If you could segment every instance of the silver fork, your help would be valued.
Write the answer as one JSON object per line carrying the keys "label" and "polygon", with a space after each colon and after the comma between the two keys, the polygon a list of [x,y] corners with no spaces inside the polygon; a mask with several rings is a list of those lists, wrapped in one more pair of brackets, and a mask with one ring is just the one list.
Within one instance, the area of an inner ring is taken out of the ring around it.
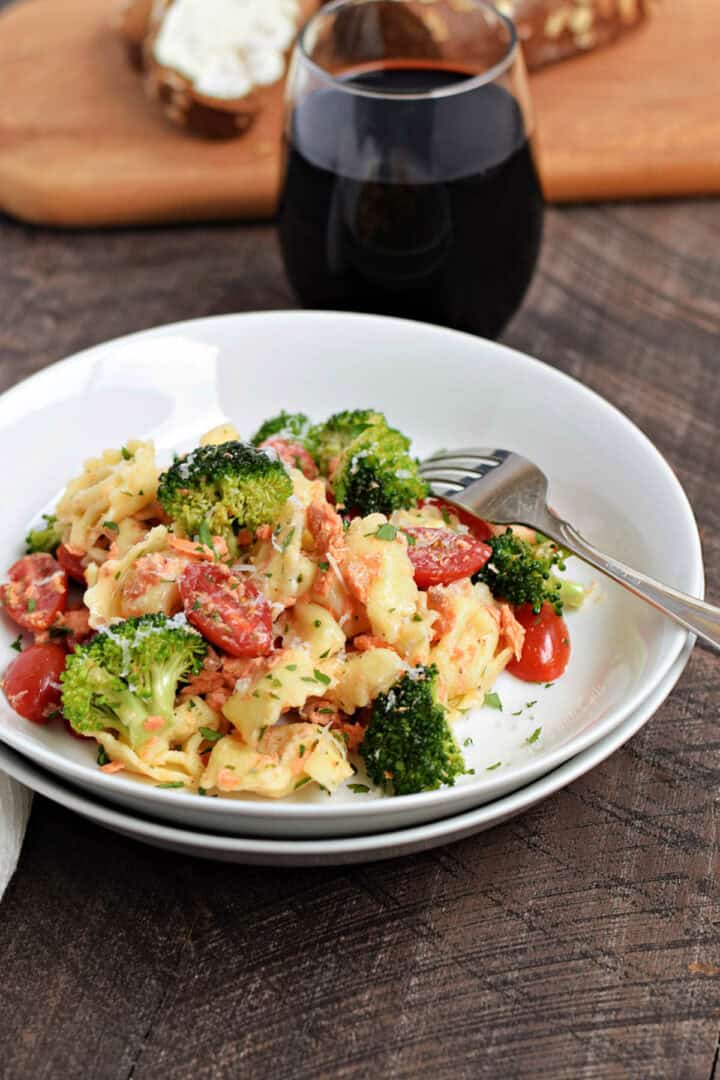
{"label": "silver fork", "polygon": [[547,478],[537,466],[518,454],[507,450],[469,448],[451,451],[439,451],[420,465],[420,471],[436,496],[497,524],[517,524],[536,529],[662,612],[696,635],[706,644],[720,651],[720,609],[665,585],[605,554],[584,538],[570,523],[559,517],[547,504]]}

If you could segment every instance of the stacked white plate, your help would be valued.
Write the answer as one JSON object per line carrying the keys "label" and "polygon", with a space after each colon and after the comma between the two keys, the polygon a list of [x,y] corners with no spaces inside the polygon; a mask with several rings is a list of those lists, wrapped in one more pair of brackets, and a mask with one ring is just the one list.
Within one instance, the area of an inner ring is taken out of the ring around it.
{"label": "stacked white plate", "polygon": [[[527,356],[467,335],[408,321],[336,313],[286,312],[221,317],[168,326],[105,344],[56,364],[0,397],[0,452],[6,464],[0,479],[6,526],[0,546],[0,567],[18,558],[29,523],[50,506],[84,458],[107,446],[121,446],[131,437],[153,437],[162,460],[195,444],[200,433],[227,418],[246,434],[283,407],[319,418],[343,408],[373,407],[385,411],[394,424],[413,437],[415,452],[422,457],[441,447],[484,445],[512,448],[538,463],[550,478],[552,504],[592,540],[613,555],[686,592],[702,596],[703,576],[699,537],[690,506],[674,474],[648,439],[617,410],[576,382]],[[306,790],[278,803],[247,796],[211,800],[98,771],[93,745],[72,738],[59,726],[38,727],[19,718],[2,700],[0,712],[0,768],[41,793],[110,828],[160,846],[233,861],[300,864],[384,858],[443,843],[508,819],[594,767],[641,727],[660,706],[684,668],[692,644],[685,633],[615,585],[598,580],[585,607],[569,617],[574,652],[567,673],[551,687],[524,684],[504,674],[496,687],[503,710],[484,708],[464,717],[456,730],[472,773],[450,789],[399,798],[342,789],[331,796]],[[5,619],[0,628],[0,647],[8,648],[17,631]],[[571,576],[593,584],[593,572],[576,562]]]}

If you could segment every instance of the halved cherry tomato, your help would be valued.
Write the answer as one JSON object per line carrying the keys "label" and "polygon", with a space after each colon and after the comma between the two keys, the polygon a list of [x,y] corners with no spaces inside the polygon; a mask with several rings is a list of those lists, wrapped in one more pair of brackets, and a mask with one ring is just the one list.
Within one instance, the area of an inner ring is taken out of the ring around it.
{"label": "halved cherry tomato", "polygon": [[187,619],[212,643],[231,655],[239,657],[252,657],[266,655],[272,650],[272,610],[269,603],[252,584],[222,564],[197,563],[188,565],[180,578],[179,587]]}
{"label": "halved cherry tomato", "polygon": [[65,544],[61,544],[58,548],[56,554],[56,558],[69,577],[86,586],[85,568],[82,561],[82,556],[76,553]]}
{"label": "halved cherry tomato", "polygon": [[525,681],[534,682],[552,682],[563,674],[568,664],[571,650],[569,633],[565,620],[556,614],[552,606],[546,602],[538,615],[534,613],[530,604],[521,605],[515,609],[514,615],[525,629],[526,633],[520,660],[512,660],[507,667],[508,672]]}
{"label": "halved cherry tomato", "polygon": [[269,448],[275,451],[280,459],[286,464],[301,471],[310,480],[317,478],[319,474],[318,467],[309,452],[299,443],[277,437],[271,437],[260,444],[260,450]]}
{"label": "halved cherry tomato", "polygon": [[66,573],[53,557],[44,553],[35,553],[21,558],[8,571],[9,581],[2,586],[2,600],[9,616],[20,626],[29,631],[38,632],[48,629],[58,613],[65,610],[67,604],[68,584]]}
{"label": "halved cherry tomato", "polygon": [[460,507],[453,505],[438,497],[430,497],[420,501],[420,506],[430,505],[454,515],[460,523],[466,526],[477,540],[484,541],[489,539],[493,534],[491,526],[484,520],[476,517],[470,512]]}
{"label": "halved cherry tomato", "polygon": [[422,589],[438,585],[444,585],[471,575],[485,565],[492,553],[491,547],[468,534],[456,533],[442,528],[420,527],[414,526],[402,529],[408,540],[408,554],[414,568],[414,576],[417,586]]}
{"label": "halved cherry tomato", "polygon": [[46,724],[61,705],[61,690],[60,677],[65,667],[66,651],[56,643],[30,645],[9,665],[1,685],[11,707],[24,718],[39,724]]}

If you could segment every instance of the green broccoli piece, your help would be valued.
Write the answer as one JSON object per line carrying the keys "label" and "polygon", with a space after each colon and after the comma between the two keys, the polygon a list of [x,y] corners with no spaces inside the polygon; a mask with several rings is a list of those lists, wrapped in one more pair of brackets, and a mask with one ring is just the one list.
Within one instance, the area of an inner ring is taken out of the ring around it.
{"label": "green broccoli piece", "polygon": [[331,485],[338,504],[366,515],[376,512],[390,515],[394,510],[415,506],[428,492],[427,485],[418,472],[417,462],[408,454],[409,441],[402,435],[392,429],[369,428],[350,444],[341,457],[331,479]]}
{"label": "green broccoli piece", "polygon": [[[180,683],[199,671],[209,648],[204,638],[177,617],[172,620],[161,614],[151,614],[127,620],[104,629],[91,642],[79,646],[68,657],[65,672],[61,675],[63,713],[75,731],[84,735],[106,730],[114,731],[136,749],[152,735],[167,733],[172,726],[176,694]],[[166,722],[164,731],[147,731],[143,725],[150,716],[162,716]]]}
{"label": "green broccoli piece", "polygon": [[551,541],[533,545],[518,537],[508,528],[503,534],[489,538],[487,542],[492,549],[492,554],[485,566],[473,577],[473,581],[481,581],[488,585],[493,595],[514,605],[531,604],[535,613],[539,612],[544,602],[549,602],[559,616],[563,610],[563,594],[562,583],[553,573],[554,568],[565,569],[563,555]]}
{"label": "green broccoli piece", "polygon": [[308,437],[311,451],[324,475],[328,475],[337,504],[365,515],[375,512],[390,514],[394,510],[413,506],[428,493],[427,485],[419,474],[417,463],[409,454],[410,440],[399,431],[390,427],[382,413],[369,410],[356,410],[335,414],[327,422],[312,429]]}
{"label": "green broccoli piece", "polygon": [[253,531],[263,524],[275,521],[292,492],[292,482],[282,462],[272,453],[238,441],[200,447],[174,462],[159,478],[158,498],[167,515],[189,536],[210,535],[219,535],[225,539],[232,554],[237,552],[236,534],[243,526]]}
{"label": "green broccoli piece", "polygon": [[360,747],[368,774],[375,784],[394,788],[395,794],[401,795],[436,789],[443,784],[454,785],[456,777],[466,772],[463,757],[447,721],[445,708],[437,699],[437,667],[433,665],[415,669],[402,677],[387,693],[379,695],[373,704],[371,719]]}
{"label": "green broccoli piece", "polygon": [[25,539],[27,554],[43,552],[54,555],[62,541],[61,535],[56,516],[44,514],[42,516],[45,522],[44,526],[29,531]]}
{"label": "green broccoli piece", "polygon": [[307,447],[318,463],[321,473],[326,476],[330,474],[339,459],[355,440],[369,428],[388,429],[387,421],[382,413],[372,410],[346,410],[333,415],[323,424],[313,426],[307,434]]}
{"label": "green broccoli piece", "polygon": [[300,443],[305,446],[306,438],[311,427],[311,423],[308,417],[303,413],[292,414],[282,410],[279,415],[265,421],[251,439],[253,445],[258,446],[270,438],[277,437]]}

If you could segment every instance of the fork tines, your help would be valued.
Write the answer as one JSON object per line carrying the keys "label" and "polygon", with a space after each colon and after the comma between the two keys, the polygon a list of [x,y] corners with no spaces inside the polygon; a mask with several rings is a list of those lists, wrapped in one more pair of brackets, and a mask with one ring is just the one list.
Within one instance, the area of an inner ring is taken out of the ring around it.
{"label": "fork tines", "polygon": [[507,456],[507,452],[503,451],[474,448],[469,448],[450,451],[446,450],[438,451],[420,465],[420,472],[428,482],[441,484],[452,490],[460,491],[501,464]]}

